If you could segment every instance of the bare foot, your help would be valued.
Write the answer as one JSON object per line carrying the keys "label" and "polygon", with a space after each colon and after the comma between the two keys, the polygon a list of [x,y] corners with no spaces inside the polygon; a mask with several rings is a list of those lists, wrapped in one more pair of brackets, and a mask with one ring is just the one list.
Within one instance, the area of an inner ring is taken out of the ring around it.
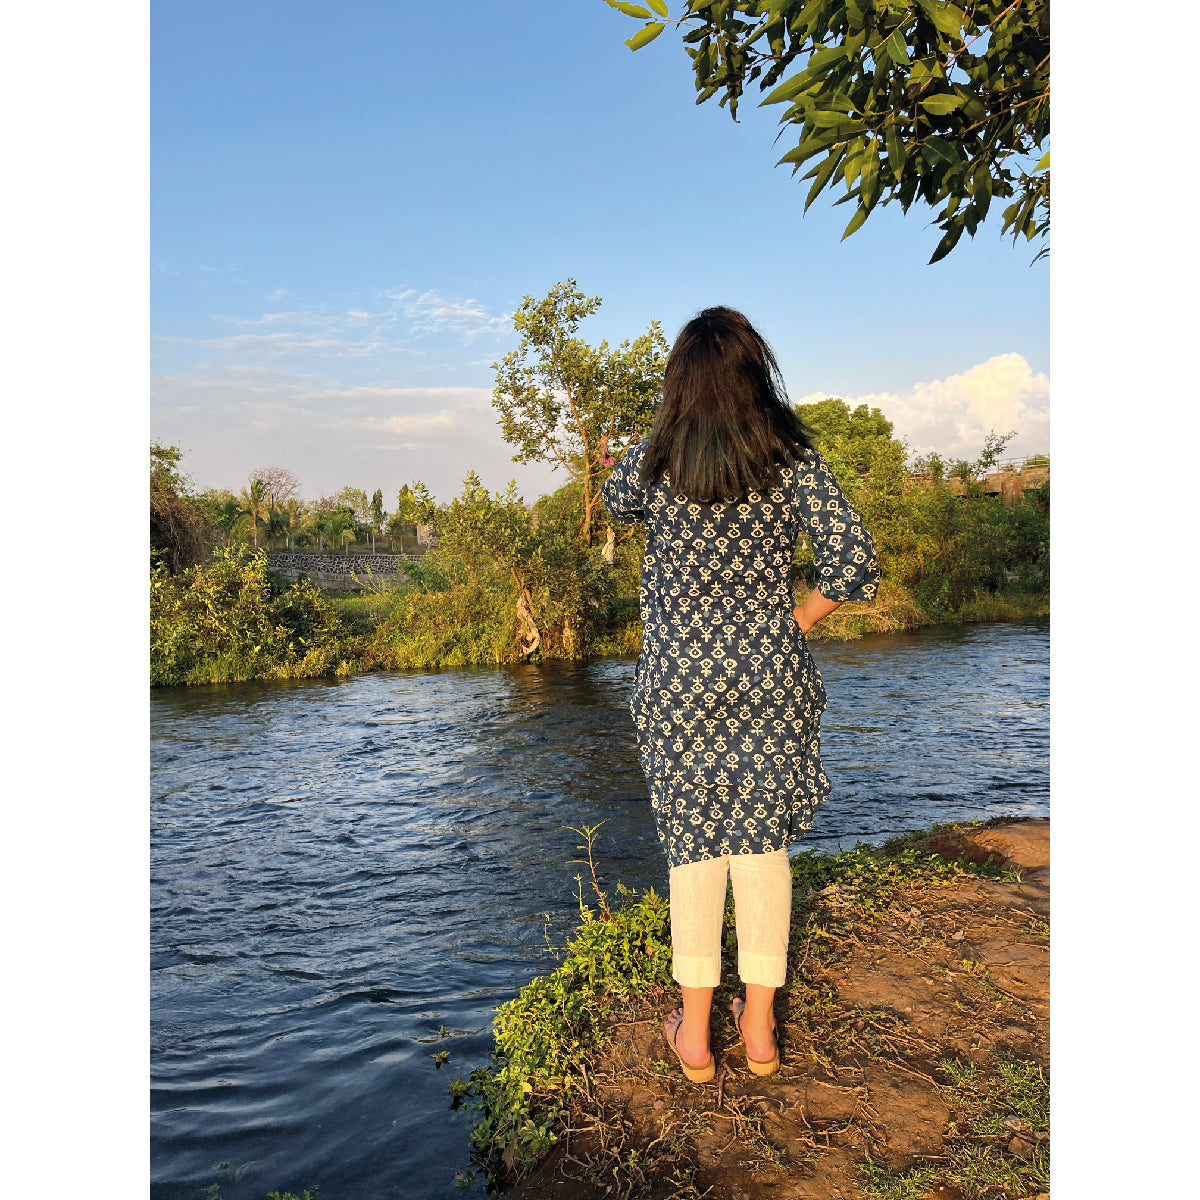
{"label": "bare foot", "polygon": [[677,1021],[679,1026],[675,1041],[676,1048],[685,1063],[694,1068],[701,1068],[708,1064],[711,1059],[707,1029],[690,1028],[684,1016],[684,1009],[680,1007],[674,1010],[664,1019],[662,1027],[664,1034],[670,1043],[672,1036],[672,1028]]}
{"label": "bare foot", "polygon": [[766,1020],[761,1018],[756,1022],[753,1015],[745,1015],[745,1000],[736,997],[732,1005],[735,1023],[739,1028],[746,1049],[747,1057],[758,1062],[766,1063],[773,1060],[778,1051],[773,1013],[768,1012]]}

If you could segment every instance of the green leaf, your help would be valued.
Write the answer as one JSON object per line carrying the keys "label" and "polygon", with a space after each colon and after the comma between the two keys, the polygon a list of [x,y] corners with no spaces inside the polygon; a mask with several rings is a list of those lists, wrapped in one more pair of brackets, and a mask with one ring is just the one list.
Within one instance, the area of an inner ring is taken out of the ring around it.
{"label": "green leaf", "polygon": [[946,139],[933,135],[928,138],[923,144],[923,148],[927,151],[926,159],[928,163],[930,155],[944,162],[949,166],[955,166],[958,162],[958,158],[951,145]]}
{"label": "green leaf", "polygon": [[605,0],[610,6],[624,13],[629,16],[640,19],[648,19],[652,16],[651,12],[639,5],[624,2],[624,0]]}
{"label": "green leaf", "polygon": [[962,11],[950,3],[944,3],[939,0],[917,0],[917,4],[939,31],[948,36],[961,39],[963,21],[964,17]]}
{"label": "green leaf", "polygon": [[805,83],[805,72],[801,72],[786,80],[772,91],[760,102],[760,106],[777,103],[790,100],[804,89]]}
{"label": "green leaf", "polygon": [[964,105],[964,97],[949,93],[940,93],[920,101],[921,106],[929,113],[936,116],[944,116]]}
{"label": "green leaf", "polygon": [[868,145],[865,151],[861,172],[861,181],[860,186],[863,206],[868,213],[874,206],[880,193],[879,182],[879,159],[876,144],[872,141]]}
{"label": "green leaf", "polygon": [[844,240],[852,234],[863,225],[867,218],[868,214],[868,210],[860,205],[846,227],[841,239]]}
{"label": "green leaf", "polygon": [[943,236],[929,261],[929,265],[941,260],[953,250],[963,231],[963,224],[956,223]]}
{"label": "green leaf", "polygon": [[885,132],[885,142],[887,150],[889,163],[894,176],[898,181],[903,170],[905,161],[905,152],[896,126],[893,124],[886,127]]}
{"label": "green leaf", "polygon": [[846,13],[849,18],[849,28],[860,29],[865,26],[867,18],[866,11],[862,0],[845,0]]}
{"label": "green leaf", "polygon": [[831,146],[843,138],[835,131],[803,139],[795,148],[784,155],[775,165],[781,165],[785,163],[794,163],[797,167],[805,161]]}
{"label": "green leaf", "polygon": [[813,183],[808,193],[804,207],[805,213],[817,196],[827,184],[845,154],[845,150],[838,150],[831,153],[803,178],[813,177]]}
{"label": "green leaf", "polygon": [[663,17],[669,17],[668,7],[664,0],[647,0],[654,12]]}
{"label": "green leaf", "polygon": [[811,111],[807,114],[816,128],[830,128],[842,125],[855,120],[854,115],[830,110],[819,109]]}
{"label": "green leaf", "polygon": [[1034,169],[1034,173],[1049,169],[1050,165],[1050,151],[1047,151],[1043,157],[1039,161]]}
{"label": "green leaf", "polygon": [[846,48],[840,45],[817,48],[809,58],[804,70],[787,80],[767,96],[760,104],[776,103],[791,98],[810,87],[828,73],[829,69],[837,63],[849,57]]}
{"label": "green leaf", "polygon": [[625,44],[629,46],[632,51],[638,50],[651,42],[661,34],[665,27],[665,23],[655,22],[646,25],[631,38],[626,40]]}
{"label": "green leaf", "polygon": [[911,64],[911,60],[908,54],[905,42],[900,29],[896,28],[886,41],[885,48],[890,58],[896,63],[907,66]]}
{"label": "green leaf", "polygon": [[983,163],[976,172],[972,181],[972,195],[979,210],[980,219],[986,217],[992,196],[992,180],[990,171],[987,164]]}

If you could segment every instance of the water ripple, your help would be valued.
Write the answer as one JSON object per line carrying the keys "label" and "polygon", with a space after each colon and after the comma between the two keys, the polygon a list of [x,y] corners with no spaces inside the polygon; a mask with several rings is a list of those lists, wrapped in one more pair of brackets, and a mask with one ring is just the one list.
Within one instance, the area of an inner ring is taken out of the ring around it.
{"label": "water ripple", "polygon": [[[488,1060],[492,1009],[550,964],[544,937],[559,944],[575,922],[576,826],[604,821],[599,848],[604,876],[665,891],[667,868],[656,841],[627,711],[632,659],[157,691],[152,697],[152,1200],[196,1200],[216,1181],[224,1200],[259,1200],[268,1191],[319,1186],[325,1200],[420,1200],[460,1196],[452,1173],[467,1166],[470,1113],[449,1111],[446,1082]],[[808,842],[827,851],[941,821],[1001,813],[1048,814],[1048,631],[1046,622],[941,629],[813,647],[831,700],[823,725],[823,754],[835,790]],[[438,1050],[451,1052],[447,1068],[433,1066]]]}

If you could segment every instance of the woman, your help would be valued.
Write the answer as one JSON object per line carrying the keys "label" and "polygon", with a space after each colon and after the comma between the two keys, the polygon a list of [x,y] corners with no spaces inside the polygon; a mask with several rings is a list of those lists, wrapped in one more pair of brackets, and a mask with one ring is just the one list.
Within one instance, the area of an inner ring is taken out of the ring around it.
{"label": "woman", "polygon": [[[704,310],[681,330],[667,361],[661,406],[647,441],[630,446],[601,491],[614,520],[647,525],[640,595],[643,641],[630,704],[660,839],[669,862],[674,975],[684,1000],[662,1027],[688,1078],[703,1083],[716,1073],[708,1039],[712,994],[720,979],[721,930],[727,879],[733,879],[742,999],[734,1000],[733,1013],[752,1071],[769,1075],[780,1065],[773,1013],[774,990],[785,982],[792,884],[786,847],[811,825],[816,807],[830,794],[819,756],[819,721],[826,695],[803,635],[843,602],[873,599],[880,579],[872,540],[792,410],[772,351],[741,313],[720,306]],[[792,555],[800,532],[811,538],[818,583],[802,604],[793,606]]]}

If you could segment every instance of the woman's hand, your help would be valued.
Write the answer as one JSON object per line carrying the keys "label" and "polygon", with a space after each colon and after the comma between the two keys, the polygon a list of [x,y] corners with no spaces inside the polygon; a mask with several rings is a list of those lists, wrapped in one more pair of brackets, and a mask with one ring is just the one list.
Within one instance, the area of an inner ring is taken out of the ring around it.
{"label": "woman's hand", "polygon": [[802,605],[796,605],[791,613],[805,636],[816,623],[840,606],[841,602],[831,600],[823,596],[818,589],[814,588]]}

